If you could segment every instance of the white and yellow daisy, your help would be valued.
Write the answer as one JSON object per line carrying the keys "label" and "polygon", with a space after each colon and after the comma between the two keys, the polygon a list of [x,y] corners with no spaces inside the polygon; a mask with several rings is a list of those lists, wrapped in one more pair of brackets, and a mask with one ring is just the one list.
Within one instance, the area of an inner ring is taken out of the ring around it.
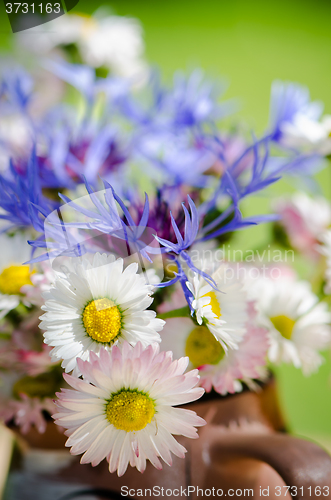
{"label": "white and yellow daisy", "polygon": [[10,237],[3,233],[0,237],[0,318],[4,317],[9,311],[16,308],[21,301],[25,303],[25,297],[21,290],[24,285],[32,285],[31,277],[32,271],[29,265],[21,265],[31,257],[31,249],[27,243],[26,235],[18,233],[14,236]]}
{"label": "white and yellow daisy", "polygon": [[171,453],[184,459],[185,448],[175,440],[172,434],[194,438],[198,437],[195,426],[205,425],[205,421],[190,410],[173,408],[173,406],[194,401],[201,397],[205,390],[196,386],[199,379],[198,371],[194,370],[184,374],[189,360],[185,357],[172,362],[172,352],[159,352],[159,344],[153,344],[144,349],[139,341],[134,348],[125,341],[121,350],[115,345],[111,352],[101,349],[99,357],[92,352],[90,362],[78,360],[78,366],[85,380],[68,375],[64,375],[66,381],[75,390],[63,389],[58,395],[59,412],[53,416],[57,424],[67,429],[66,433],[69,437],[66,444],[74,455],[84,453],[80,463],[90,463],[94,466],[98,465],[105,457],[109,463],[109,471],[123,475],[129,464],[143,473],[148,459],[157,469],[163,468],[159,456],[170,466],[172,462]]}
{"label": "white and yellow daisy", "polygon": [[243,288],[243,284],[232,268],[226,264],[222,264],[211,276],[217,285],[217,290],[212,288],[201,276],[195,275],[191,283],[186,284],[195,297],[192,305],[195,311],[197,321],[199,325],[204,324],[221,344],[226,351],[229,348],[236,349],[245,332],[245,324],[248,319],[247,302],[247,293]]}
{"label": "white and yellow daisy", "polygon": [[143,276],[137,273],[138,266],[135,262],[123,269],[123,260],[110,255],[98,253],[94,255],[92,264],[86,256],[81,259],[73,259],[70,266],[74,269],[65,276],[59,275],[50,290],[44,293],[45,303],[42,309],[46,311],[41,318],[40,328],[45,330],[44,337],[45,343],[53,347],[51,354],[53,360],[63,359],[62,366],[67,373],[73,370],[77,373],[76,360],[77,356],[88,361],[91,350],[98,353],[103,346],[109,349],[116,343],[121,343],[125,340],[134,345],[140,340],[144,346],[161,341],[158,332],[162,329],[164,321],[155,317],[156,313],[147,309],[153,301],[151,297],[152,285],[147,284]]}
{"label": "white and yellow daisy", "polygon": [[331,320],[331,314],[327,309],[327,303],[318,302],[318,297],[312,293],[311,288],[308,282],[285,279],[274,280],[266,278],[262,278],[251,284],[251,292],[257,303],[257,308],[260,314],[259,320],[261,325],[268,329],[270,338],[269,360],[277,364],[283,362],[292,364],[298,368],[302,368],[303,372],[308,375],[317,369],[324,360],[318,351],[326,348],[331,338],[331,330],[329,324]]}

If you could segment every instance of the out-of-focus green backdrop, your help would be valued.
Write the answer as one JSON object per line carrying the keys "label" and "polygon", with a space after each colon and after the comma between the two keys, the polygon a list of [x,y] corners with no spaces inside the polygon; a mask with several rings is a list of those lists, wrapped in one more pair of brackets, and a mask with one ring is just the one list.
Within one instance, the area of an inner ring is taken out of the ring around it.
{"label": "out-of-focus green backdrop", "polygon": [[[196,66],[202,67],[213,76],[223,76],[229,84],[226,97],[241,97],[241,108],[237,115],[239,119],[245,119],[249,126],[260,132],[267,123],[270,86],[274,79],[297,81],[309,87],[312,98],[324,101],[326,113],[331,113],[331,2],[327,0],[271,0],[267,1],[245,0],[157,0],[112,0],[109,4],[117,14],[136,16],[144,25],[147,57],[150,62],[159,66],[168,80],[176,69],[191,69]],[[329,353],[325,353],[326,361],[318,373],[307,379],[296,369],[284,366],[277,370],[280,395],[290,428],[298,434],[313,437],[320,441],[329,437],[331,443],[331,362]],[[253,249],[269,239],[267,226],[263,226],[240,233],[240,239],[237,243]],[[10,27],[1,3],[0,10],[0,42],[2,47],[10,48]],[[244,209],[245,214],[268,211],[268,195],[248,202]],[[99,6],[108,4],[106,0],[81,0],[73,11],[91,13]],[[330,168],[318,175],[324,195],[331,199],[331,175]],[[276,188],[277,194],[294,189],[283,181]]]}

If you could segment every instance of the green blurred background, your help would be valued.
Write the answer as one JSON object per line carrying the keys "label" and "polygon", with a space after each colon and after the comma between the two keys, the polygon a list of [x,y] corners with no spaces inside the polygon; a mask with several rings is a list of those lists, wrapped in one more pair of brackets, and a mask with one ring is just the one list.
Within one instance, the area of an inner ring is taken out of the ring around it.
{"label": "green blurred background", "polygon": [[[112,0],[109,4],[104,0],[80,0],[73,12],[91,13],[101,5],[110,5],[116,14],[136,16],[142,23],[145,31],[146,51],[149,62],[160,67],[165,78],[169,80],[176,69],[189,70],[196,66],[202,67],[213,76],[223,77],[230,84],[225,97],[241,97],[241,107],[237,115],[238,120],[245,120],[250,128],[260,131],[267,123],[270,86],[274,79],[292,80],[307,85],[310,89],[312,98],[324,101],[326,113],[331,113],[331,2],[319,0],[270,0],[266,2],[239,0],[224,1],[220,0],[158,0]],[[302,376],[301,372],[290,367],[283,366],[277,370],[280,396],[290,429],[297,434],[312,438],[331,447],[331,362],[329,353],[325,353],[326,361],[318,373],[307,379]],[[262,226],[240,233],[235,245],[256,248],[268,242],[270,228]],[[262,213],[269,209],[269,193],[250,201],[243,208],[245,214]],[[0,42],[2,47],[9,49],[12,40],[8,21],[2,3],[0,9]],[[324,195],[331,199],[331,167],[317,175]],[[277,193],[293,190],[294,186],[283,181],[272,190]],[[301,263],[300,269],[303,275],[312,271]]]}

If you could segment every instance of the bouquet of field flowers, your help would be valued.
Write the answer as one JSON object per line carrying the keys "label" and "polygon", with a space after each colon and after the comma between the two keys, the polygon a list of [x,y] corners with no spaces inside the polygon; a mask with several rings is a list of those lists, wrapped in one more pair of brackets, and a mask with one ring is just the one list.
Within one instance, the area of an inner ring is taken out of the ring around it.
{"label": "bouquet of field flowers", "polygon": [[[232,110],[232,103],[219,100],[219,85],[207,79],[200,69],[187,76],[177,73],[171,86],[164,86],[156,72],[149,71],[138,50],[139,62],[118,70],[116,47],[108,58],[99,51],[100,35],[92,42],[92,27],[87,38],[80,38],[80,28],[87,20],[75,19],[76,39],[71,31],[56,40],[44,32],[50,51],[33,79],[23,67],[2,68],[0,88],[0,247],[0,329],[1,419],[27,433],[33,425],[42,433],[52,417],[66,435],[73,454],[83,454],[81,462],[97,465],[106,457],[110,471],[123,475],[129,464],[144,472],[147,459],[157,468],[172,463],[171,454],[184,458],[185,449],[173,436],[198,437],[196,428],[206,423],[193,410],[175,407],[199,399],[205,391],[225,396],[247,389],[257,390],[268,377],[271,364],[290,363],[308,375],[318,369],[323,359],[320,352],[330,344],[331,335],[328,299],[331,289],[331,204],[325,199],[299,192],[288,198],[272,200],[271,213],[246,217],[241,210],[243,200],[265,190],[271,196],[271,186],[285,176],[316,192],[315,173],[328,165],[327,157],[331,152],[331,117],[322,117],[322,104],[310,101],[308,90],[298,84],[275,82],[272,87],[269,123],[263,135],[248,134],[242,125],[227,127],[224,119]],[[273,231],[262,252],[253,246],[234,257],[231,242],[238,246],[237,232],[261,223],[273,224]],[[312,270],[306,281],[299,279],[291,261],[300,251]],[[56,103],[50,87],[40,86],[41,75],[62,88]],[[75,45],[75,54],[86,54],[86,65],[69,62]],[[144,68],[144,77],[137,86],[137,74],[127,68]],[[121,24],[114,19],[107,24],[106,35]]]}

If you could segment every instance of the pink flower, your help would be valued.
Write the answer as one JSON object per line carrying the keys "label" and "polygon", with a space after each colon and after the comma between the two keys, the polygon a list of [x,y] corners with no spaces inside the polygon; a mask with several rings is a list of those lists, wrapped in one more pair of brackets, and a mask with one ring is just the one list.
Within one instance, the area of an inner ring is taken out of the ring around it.
{"label": "pink flower", "polygon": [[223,358],[219,364],[215,365],[207,365],[201,366],[199,370],[200,376],[200,385],[205,388],[206,392],[210,392],[213,387],[217,392],[223,395],[230,393],[241,392],[243,383],[247,384],[251,389],[255,387],[254,380],[263,379],[267,375],[266,366],[266,359],[269,343],[266,329],[257,325],[256,320],[256,312],[252,302],[249,309],[250,317],[247,326],[247,331],[237,350],[230,350],[227,356]]}
{"label": "pink flower", "polygon": [[38,326],[40,311],[36,313],[30,314],[20,323],[19,328],[13,331],[9,339],[3,342],[0,348],[0,368],[10,370],[16,373],[23,373],[31,376],[35,376],[46,371],[54,364],[49,355],[51,348],[43,343],[43,339],[42,334]]}
{"label": "pink flower", "polygon": [[32,376],[36,376],[48,370],[50,366],[56,364],[51,360],[50,355],[51,348],[44,344],[41,352],[33,351],[19,350],[17,354],[20,362],[24,364],[24,370],[27,375]]}
{"label": "pink flower", "polygon": [[7,400],[1,401],[0,408],[0,418],[7,423],[14,419],[15,425],[19,427],[22,434],[28,433],[32,426],[36,427],[39,433],[45,433],[47,423],[42,413],[46,411],[51,414],[55,411],[55,406],[52,400],[48,398],[41,400],[38,398],[30,398],[24,394],[20,394],[21,400]]}
{"label": "pink flower", "polygon": [[[172,349],[176,357],[188,355],[193,366],[199,368],[200,384],[208,393],[213,389],[223,395],[242,391],[243,382],[252,388],[256,386],[254,380],[263,378],[267,375],[266,366],[266,357],[269,345],[267,330],[258,326],[256,319],[257,315],[254,305],[251,301],[248,305],[248,320],[246,324],[246,332],[237,349],[229,349],[227,354],[221,350],[221,346],[205,326],[197,326],[188,318],[176,318],[168,319],[161,335],[162,339],[161,346],[165,350]],[[205,357],[213,356],[213,364],[199,364]],[[194,353],[194,345],[196,345],[196,350]]]}
{"label": "pink flower", "polygon": [[158,306],[158,310],[157,308],[158,313],[163,313],[168,312],[175,309],[181,308],[187,306],[187,302],[182,289],[181,287],[175,287],[169,299]]}
{"label": "pink flower", "polygon": [[50,289],[51,285],[54,281],[54,274],[53,270],[48,262],[42,262],[39,264],[40,268],[40,272],[33,273],[30,278],[33,285],[24,285],[21,289],[21,293],[24,293],[27,302],[34,305],[39,306],[43,305],[45,301],[42,296],[42,294]]}
{"label": "pink flower", "polygon": [[331,205],[325,198],[319,198],[313,199],[304,193],[298,192],[289,200],[279,200],[275,205],[275,211],[282,217],[281,222],[286,232],[292,247],[296,249],[311,258],[318,259],[319,255],[317,243],[319,243],[323,234],[331,224]]}

